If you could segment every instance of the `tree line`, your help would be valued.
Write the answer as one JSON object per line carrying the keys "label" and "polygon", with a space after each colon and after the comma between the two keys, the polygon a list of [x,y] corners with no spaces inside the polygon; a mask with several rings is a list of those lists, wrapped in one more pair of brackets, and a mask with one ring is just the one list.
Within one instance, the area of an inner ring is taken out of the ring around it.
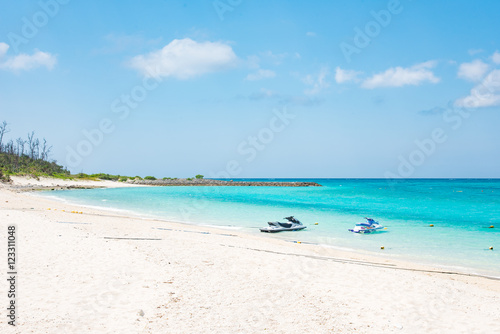
{"label": "tree line", "polygon": [[0,178],[5,179],[10,175],[31,175],[35,176],[46,175],[48,176],[67,175],[71,174],[64,167],[57,164],[56,161],[50,161],[49,158],[52,148],[45,138],[41,139],[35,137],[35,131],[28,133],[26,138],[20,137],[16,139],[11,139],[7,141],[5,135],[10,132],[7,121],[3,121],[0,125]]}

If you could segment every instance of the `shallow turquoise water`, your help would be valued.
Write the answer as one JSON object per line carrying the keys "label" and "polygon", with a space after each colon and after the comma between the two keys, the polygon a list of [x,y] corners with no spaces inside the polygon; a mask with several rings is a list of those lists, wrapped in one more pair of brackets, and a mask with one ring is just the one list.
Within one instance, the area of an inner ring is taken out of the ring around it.
{"label": "shallow turquoise water", "polygon": [[[45,196],[55,196],[73,202],[88,205],[125,210],[169,220],[242,229],[258,234],[258,228],[267,225],[267,221],[278,220],[289,215],[294,215],[309,227],[304,231],[265,235],[266,237],[317,243],[369,252],[383,253],[391,256],[420,262],[467,268],[473,271],[500,276],[500,180],[456,180],[428,179],[388,181],[383,179],[307,179],[320,183],[323,187],[292,188],[286,187],[153,187],[57,191],[44,193]],[[346,231],[366,216],[373,217],[389,229],[384,232],[368,235],[354,234]]]}

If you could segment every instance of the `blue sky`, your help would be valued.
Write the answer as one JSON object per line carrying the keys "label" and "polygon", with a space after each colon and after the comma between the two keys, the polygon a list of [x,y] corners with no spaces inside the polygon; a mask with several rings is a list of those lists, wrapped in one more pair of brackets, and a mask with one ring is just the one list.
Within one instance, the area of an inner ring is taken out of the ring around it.
{"label": "blue sky", "polygon": [[2,0],[0,17],[0,121],[7,121],[11,130],[6,139],[21,137],[33,130],[53,145],[52,158],[76,172],[105,172],[124,175],[190,176],[200,173],[208,177],[500,177],[500,41],[498,36],[500,3],[489,1],[475,4],[471,1],[436,2],[424,1],[251,1],[243,0],[191,1],[99,1],[50,0],[15,2]]}

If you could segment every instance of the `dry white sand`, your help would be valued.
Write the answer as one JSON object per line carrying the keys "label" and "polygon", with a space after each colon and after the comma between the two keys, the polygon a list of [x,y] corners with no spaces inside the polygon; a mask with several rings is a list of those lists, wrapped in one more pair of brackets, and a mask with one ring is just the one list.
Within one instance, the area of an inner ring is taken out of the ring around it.
{"label": "dry white sand", "polygon": [[[237,232],[144,219],[65,204],[38,197],[30,193],[17,193],[0,184],[0,208],[2,263],[0,333],[500,333],[500,281],[479,277],[428,272],[436,269],[379,258],[372,258],[311,245],[292,243],[277,240],[271,235],[255,236]],[[16,224],[18,236],[17,325],[14,329],[7,324],[6,240],[7,225]],[[34,180],[15,180],[35,184]],[[54,180],[42,180],[43,185]]]}
{"label": "dry white sand", "polygon": [[[11,182],[10,186],[27,187],[44,187],[48,188],[53,187],[67,187],[71,186],[86,187],[103,187],[107,188],[128,187],[137,187],[143,185],[129,184],[131,183],[121,182],[107,181],[103,180],[99,181],[85,180],[73,180],[67,179],[67,180],[52,178],[42,177],[35,179],[36,178],[27,177],[11,176],[12,184]],[[9,185],[4,184],[3,187],[8,187]]]}

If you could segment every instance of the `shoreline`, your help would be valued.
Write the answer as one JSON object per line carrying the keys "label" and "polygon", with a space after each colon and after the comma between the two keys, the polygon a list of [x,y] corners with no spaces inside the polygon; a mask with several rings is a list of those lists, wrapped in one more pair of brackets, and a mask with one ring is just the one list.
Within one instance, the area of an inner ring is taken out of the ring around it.
{"label": "shoreline", "polygon": [[[450,263],[437,263],[432,260],[424,260],[403,254],[385,253],[383,254],[368,250],[352,248],[345,246],[339,246],[309,241],[280,238],[273,238],[277,235],[265,235],[256,231],[252,228],[229,225],[220,225],[208,224],[201,222],[189,222],[173,220],[124,209],[105,207],[101,207],[94,205],[86,205],[73,202],[55,196],[51,200],[55,202],[73,206],[95,210],[100,212],[119,215],[116,217],[136,218],[142,220],[147,220],[181,225],[187,228],[192,227],[196,227],[227,231],[232,231],[245,235],[268,240],[272,238],[280,242],[291,243],[297,243],[326,249],[330,249],[334,252],[340,252],[364,259],[366,257],[383,260],[397,262],[408,267],[416,266],[426,268],[431,272],[463,276],[480,277],[500,281],[500,272],[496,272],[478,267],[469,267],[457,265]],[[91,188],[70,188],[73,189],[93,189]],[[406,270],[406,268],[400,268],[399,269]]]}
{"label": "shoreline", "polygon": [[[366,256],[380,257],[389,260],[398,261],[420,266],[429,266],[441,271],[454,272],[461,274],[486,277],[496,279],[500,278],[500,270],[494,270],[487,264],[470,262],[466,264],[458,263],[451,258],[441,257],[432,258],[424,257],[401,250],[392,250],[390,245],[385,244],[385,250],[382,251],[377,248],[367,248],[351,247],[348,245],[339,246],[334,243],[325,243],[325,239],[320,237],[306,237],[299,234],[279,234],[272,237],[285,242],[292,242],[299,241],[303,244],[309,244],[355,254],[361,257]],[[111,208],[97,204],[93,205],[84,205],[76,201],[68,201],[68,199],[57,198],[57,194],[54,195],[56,201],[62,201],[67,204],[82,206],[97,210],[102,210],[142,218],[149,218],[161,221],[183,224],[187,226],[191,226],[212,227],[218,229],[236,230],[246,234],[254,235],[262,235],[254,228],[229,225],[217,225],[220,221],[209,224],[203,221],[184,221],[166,218],[159,215],[126,209],[121,208]],[[62,190],[93,188],[105,188],[110,187],[117,188],[117,182],[112,182],[108,181],[106,185],[81,187],[80,186],[65,186]],[[135,186],[129,183],[125,187]]]}
{"label": "shoreline", "polygon": [[[366,257],[397,262],[411,266],[427,267],[436,272],[456,273],[457,275],[482,277],[496,280],[500,280],[500,272],[491,271],[484,268],[463,266],[443,263],[436,263],[431,260],[428,261],[402,254],[381,254],[374,251],[332,245],[306,241],[300,241],[301,244],[305,244],[341,252],[354,255],[362,258]],[[65,180],[42,177],[43,178],[36,179],[29,177],[13,177],[12,184],[3,184],[7,189],[21,193],[35,193],[42,191],[84,189],[124,188],[133,187],[150,187],[155,185],[149,183],[156,181],[139,182],[121,182],[102,180],[98,181],[84,180]],[[123,217],[157,221],[160,222],[178,224],[188,227],[195,227],[208,228],[237,231],[243,234],[267,240],[269,239],[259,233],[254,233],[250,229],[244,228],[232,228],[202,223],[204,222],[186,222],[170,220],[155,216],[129,210],[114,208],[109,208],[91,205],[85,205],[64,200],[55,196],[57,198],[49,199],[57,203],[114,214],[118,213]],[[276,238],[275,240],[290,243],[295,241],[287,239]],[[297,183],[295,182],[285,182],[288,183]]]}
{"label": "shoreline", "polygon": [[[428,268],[416,271],[440,273],[451,275],[478,277],[500,281],[500,272],[494,272],[481,268],[468,267],[450,264],[436,263],[415,258],[401,254],[381,254],[374,251],[332,245],[308,241],[277,238],[272,238],[274,235],[267,235],[256,232],[252,229],[245,227],[240,227],[229,225],[216,225],[197,222],[188,222],[171,220],[124,209],[101,207],[94,205],[87,205],[73,202],[54,196],[54,198],[40,197],[37,198],[47,199],[57,204],[66,205],[98,211],[100,216],[108,215],[110,217],[125,218],[152,221],[163,223],[180,225],[186,228],[204,228],[218,230],[219,232],[226,231],[232,231],[235,233],[256,238],[260,238],[264,241],[270,240],[274,240],[285,243],[297,243],[314,247],[319,247],[325,251],[329,250],[342,253],[357,259],[365,259],[369,258],[373,261],[391,261],[404,266],[393,269],[409,270],[410,267]],[[96,187],[92,188],[74,187],[60,190],[107,188],[105,187]],[[31,192],[36,196],[37,189],[25,192]]]}
{"label": "shoreline", "polygon": [[[71,211],[76,211],[86,209],[88,215],[124,219],[133,219],[177,225],[184,228],[196,228],[212,230],[220,232],[231,231],[238,233],[241,238],[246,236],[259,239],[263,241],[274,241],[280,243],[297,243],[314,247],[318,247],[324,251],[331,250],[336,253],[344,254],[347,258],[363,261],[363,260],[379,262],[387,261],[404,266],[402,267],[394,267],[392,269],[411,270],[413,266],[422,268],[416,271],[439,273],[447,275],[453,275],[485,278],[500,281],[500,276],[495,276],[473,272],[476,268],[472,268],[441,264],[412,261],[405,258],[401,259],[393,258],[403,256],[399,254],[378,254],[372,251],[363,250],[305,241],[295,241],[284,239],[271,238],[269,235],[263,235],[260,233],[253,233],[249,230],[237,227],[211,225],[202,223],[175,221],[147,215],[137,212],[123,209],[102,207],[69,202],[55,196],[57,198],[35,197],[45,200],[54,207],[61,205],[65,205],[77,209]],[[21,188],[13,187],[7,187],[8,190],[20,193],[33,193],[36,197],[36,192],[41,191],[60,190],[121,188],[121,184],[115,185],[115,181],[88,181],[91,182],[103,182],[103,185],[90,185],[90,186],[79,184],[74,185],[52,186],[26,186]],[[143,187],[148,185],[138,184],[130,184],[123,187]],[[62,209],[62,213],[69,211]],[[50,209],[56,211],[58,209]]]}
{"label": "shoreline", "polygon": [[[84,326],[98,333],[123,330],[143,333],[162,332],[236,331],[252,333],[267,330],[271,332],[309,332],[326,333],[334,330],[344,333],[410,332],[414,329],[447,332],[491,332],[499,330],[498,319],[500,313],[499,280],[463,273],[441,272],[439,268],[389,259],[383,256],[371,256],[304,243],[299,244],[234,230],[181,223],[121,214],[33,196],[2,185],[0,195],[2,221],[18,225],[23,284],[19,285],[20,293],[20,321],[17,330],[34,331],[72,330]],[[278,306],[284,313],[278,323],[267,316]],[[374,313],[364,315],[363,308]],[[303,318],[297,319],[297,310]],[[3,318],[0,325],[7,326]]]}
{"label": "shoreline", "polygon": [[76,179],[60,179],[45,177],[41,177],[37,178],[21,176],[11,176],[11,183],[3,183],[11,189],[15,189],[22,191],[55,190],[82,189],[109,188],[135,187],[140,186],[178,186],[182,187],[187,186],[224,186],[259,187],[263,186],[268,187],[322,187],[322,185],[315,182],[293,181],[241,181],[210,179],[182,179],[130,180],[124,182],[116,181],[99,180],[99,181]]}

